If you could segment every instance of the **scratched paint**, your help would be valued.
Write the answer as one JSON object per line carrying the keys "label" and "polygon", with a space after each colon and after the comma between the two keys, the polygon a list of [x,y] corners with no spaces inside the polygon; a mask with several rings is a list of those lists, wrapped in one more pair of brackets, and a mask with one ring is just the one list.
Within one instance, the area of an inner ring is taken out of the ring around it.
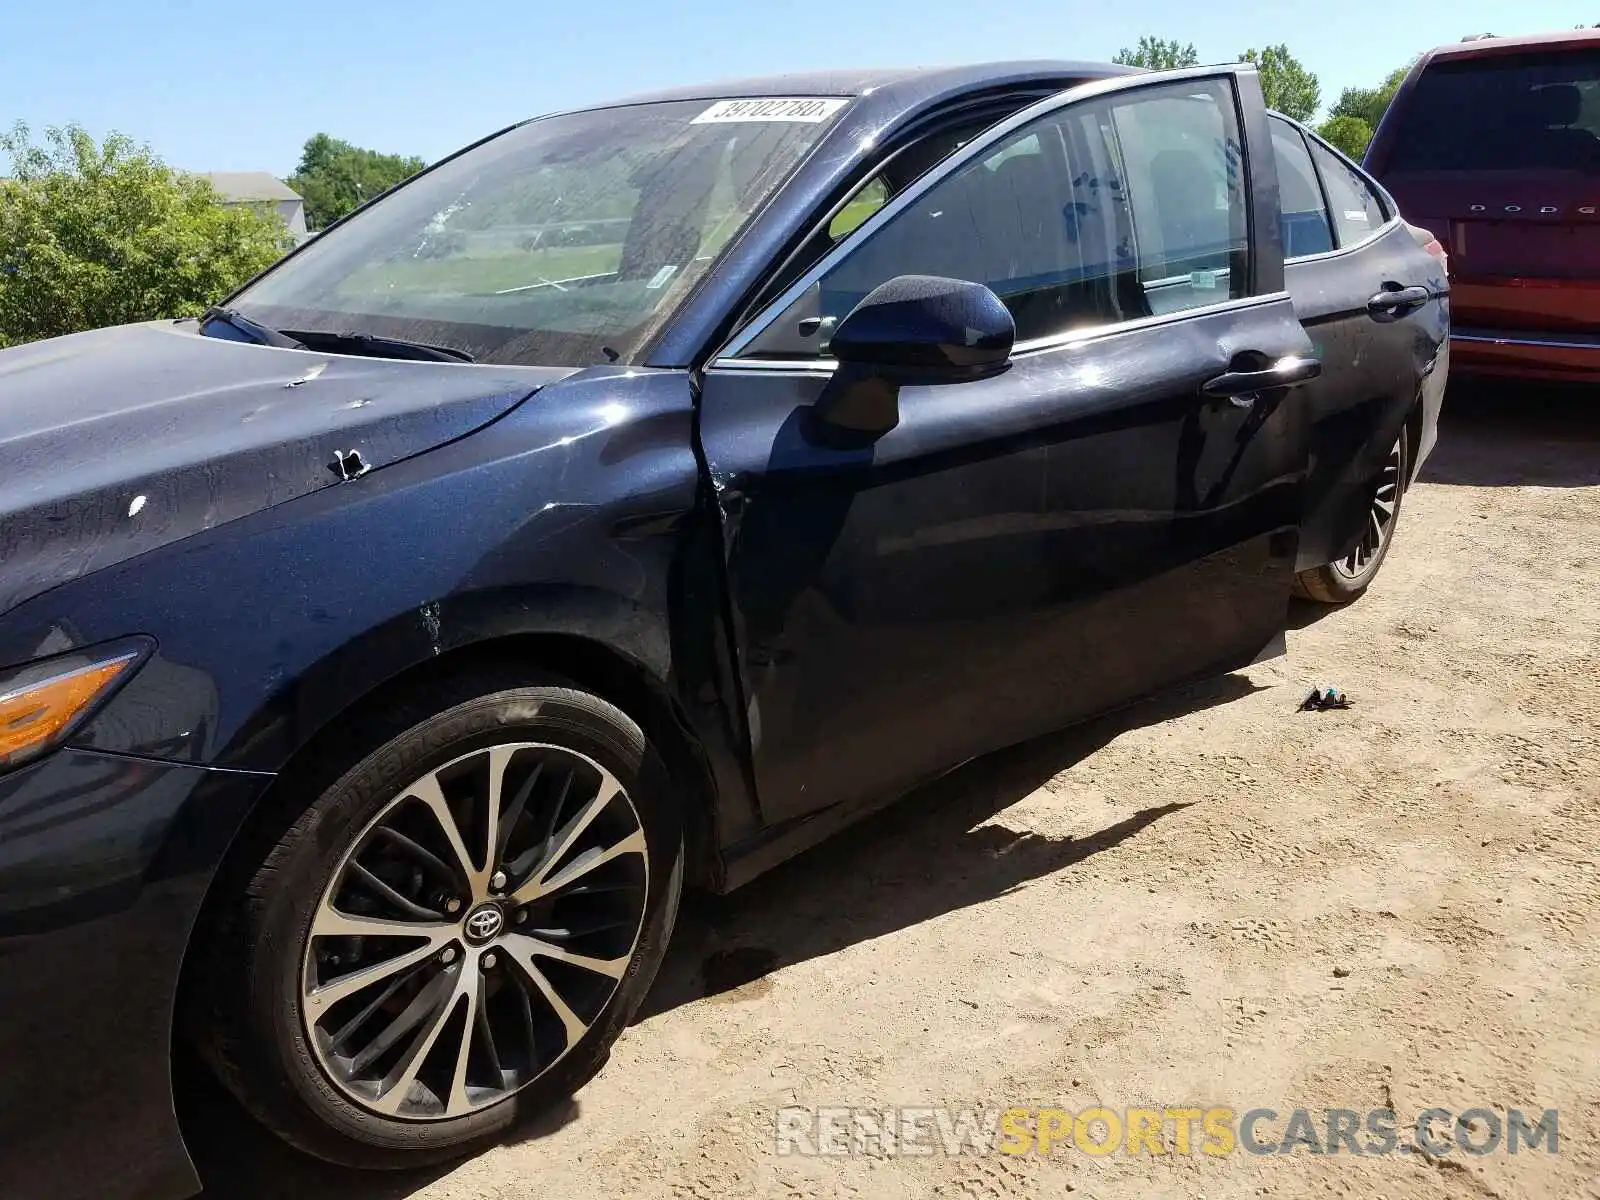
{"label": "scratched paint", "polygon": [[419,611],[424,629],[427,634],[434,656],[442,653],[441,634],[442,636],[441,609],[437,600],[422,605]]}

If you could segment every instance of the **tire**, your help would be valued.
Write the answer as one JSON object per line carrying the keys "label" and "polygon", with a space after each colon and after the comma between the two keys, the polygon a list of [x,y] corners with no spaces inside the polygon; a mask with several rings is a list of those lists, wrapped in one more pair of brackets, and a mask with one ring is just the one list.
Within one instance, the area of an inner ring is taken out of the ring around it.
{"label": "tire", "polygon": [[[560,1104],[596,1073],[645,996],[662,959],[677,911],[683,876],[682,824],[665,769],[637,723],[611,704],[571,687],[482,674],[413,694],[339,733],[348,767],[323,767],[326,786],[260,857],[246,861],[201,936],[196,1043],[218,1077],[254,1115],[292,1145],[327,1161],[358,1168],[401,1169],[449,1160],[482,1149],[525,1117]],[[489,778],[500,772],[500,837],[488,823]],[[372,932],[402,928],[417,930],[401,942]],[[454,818],[460,844],[451,843],[443,818]]]}
{"label": "tire", "polygon": [[[1330,605],[1348,604],[1361,597],[1376,577],[1389,551],[1400,516],[1410,460],[1407,431],[1402,429],[1387,459],[1368,506],[1367,526],[1362,539],[1346,558],[1300,572],[1295,579],[1294,594],[1302,598]],[[1392,502],[1392,506],[1376,537],[1372,536],[1374,525],[1382,513],[1383,505]]]}

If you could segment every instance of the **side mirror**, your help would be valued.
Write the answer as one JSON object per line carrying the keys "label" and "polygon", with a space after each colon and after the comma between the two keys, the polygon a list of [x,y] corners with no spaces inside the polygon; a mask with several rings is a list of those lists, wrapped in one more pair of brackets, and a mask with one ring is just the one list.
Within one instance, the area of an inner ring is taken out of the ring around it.
{"label": "side mirror", "polygon": [[880,285],[863,298],[832,332],[828,349],[841,364],[855,367],[858,375],[882,377],[898,383],[932,383],[982,377],[1002,369],[1009,360],[1015,338],[1014,319],[999,298],[984,285],[936,276],[900,275]]}

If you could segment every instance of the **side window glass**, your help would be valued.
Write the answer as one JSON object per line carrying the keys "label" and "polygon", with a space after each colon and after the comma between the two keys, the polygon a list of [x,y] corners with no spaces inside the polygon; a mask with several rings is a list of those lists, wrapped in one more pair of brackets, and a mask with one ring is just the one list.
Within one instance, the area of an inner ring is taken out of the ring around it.
{"label": "side window glass", "polygon": [[890,197],[888,184],[880,174],[868,180],[833,218],[829,224],[827,232],[830,240],[836,243],[852,232],[886,204]]}
{"label": "side window glass", "polygon": [[[926,172],[1008,114],[992,110],[985,115],[977,115],[932,132],[889,155],[877,171],[864,182],[826,225],[816,230],[785,269],[785,277],[773,279],[772,286],[779,291],[801,275]],[[798,334],[792,321],[781,327],[770,327],[761,337],[759,346],[745,352],[750,356],[794,357],[815,355],[826,337],[819,339],[814,324],[808,324],[804,335]],[[1019,98],[1014,102],[1019,106],[1027,101]]]}
{"label": "side window glass", "polygon": [[1319,145],[1313,144],[1312,152],[1327,192],[1338,244],[1342,248],[1356,244],[1373,235],[1388,220],[1382,203],[1354,168],[1338,156]]}
{"label": "side window glass", "polygon": [[1327,252],[1335,248],[1327,211],[1310,155],[1300,132],[1283,120],[1273,118],[1270,122],[1279,182],[1280,202],[1280,221],[1285,257],[1292,258]]}
{"label": "side window glass", "polygon": [[1111,127],[1123,166],[1130,201],[1139,280],[1151,312],[1160,314],[1219,303],[1248,293],[1247,203],[1239,135],[1231,84],[1215,80],[1197,85],[1179,85],[1110,106]]}
{"label": "side window glass", "polygon": [[1226,301],[1247,292],[1246,195],[1231,82],[1217,80],[1158,86],[1065,107],[1017,131],[931,188],[850,250],[742,352],[749,357],[810,357],[824,355],[830,330],[874,287],[900,274],[928,274],[985,283],[1003,300],[1016,321],[1018,342]]}

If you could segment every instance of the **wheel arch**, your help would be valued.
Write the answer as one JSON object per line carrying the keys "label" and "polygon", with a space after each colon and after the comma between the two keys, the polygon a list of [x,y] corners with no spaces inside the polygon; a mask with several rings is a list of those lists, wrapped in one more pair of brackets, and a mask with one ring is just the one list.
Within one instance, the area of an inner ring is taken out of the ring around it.
{"label": "wheel arch", "polygon": [[[638,722],[662,758],[685,806],[687,883],[712,888],[720,886],[721,862],[715,824],[717,781],[692,724],[670,691],[661,661],[647,661],[598,633],[555,618],[543,624],[531,621],[478,622],[470,627],[476,634],[413,659],[394,671],[366,673],[333,703],[295,704],[294,739],[273,780],[250,809],[219,863],[200,916],[215,903],[242,861],[248,862],[269,838],[292,822],[321,789],[318,785],[329,761],[337,761],[340,730],[367,712],[382,707],[393,692],[427,689],[432,684],[491,669],[505,671],[509,663],[526,669],[529,679],[553,676],[611,702]],[[387,640],[381,630],[319,664],[297,690],[327,697],[323,687],[355,657],[370,659],[373,642]],[[436,614],[425,617],[430,628],[442,628],[444,619]]]}
{"label": "wheel arch", "polygon": [[446,648],[372,682],[308,730],[271,783],[250,807],[218,863],[185,943],[173,1013],[173,1048],[183,1039],[188,1023],[203,1017],[194,1007],[193,969],[203,956],[194,953],[197,943],[216,934],[229,902],[280,835],[348,764],[352,751],[338,746],[341,729],[382,704],[398,689],[414,690],[491,668],[502,674],[524,666],[530,680],[553,677],[608,700],[637,721],[662,758],[684,806],[686,884],[712,890],[722,887],[723,869],[716,827],[716,777],[688,720],[661,677],[624,650],[597,637],[563,628],[503,631]]}

